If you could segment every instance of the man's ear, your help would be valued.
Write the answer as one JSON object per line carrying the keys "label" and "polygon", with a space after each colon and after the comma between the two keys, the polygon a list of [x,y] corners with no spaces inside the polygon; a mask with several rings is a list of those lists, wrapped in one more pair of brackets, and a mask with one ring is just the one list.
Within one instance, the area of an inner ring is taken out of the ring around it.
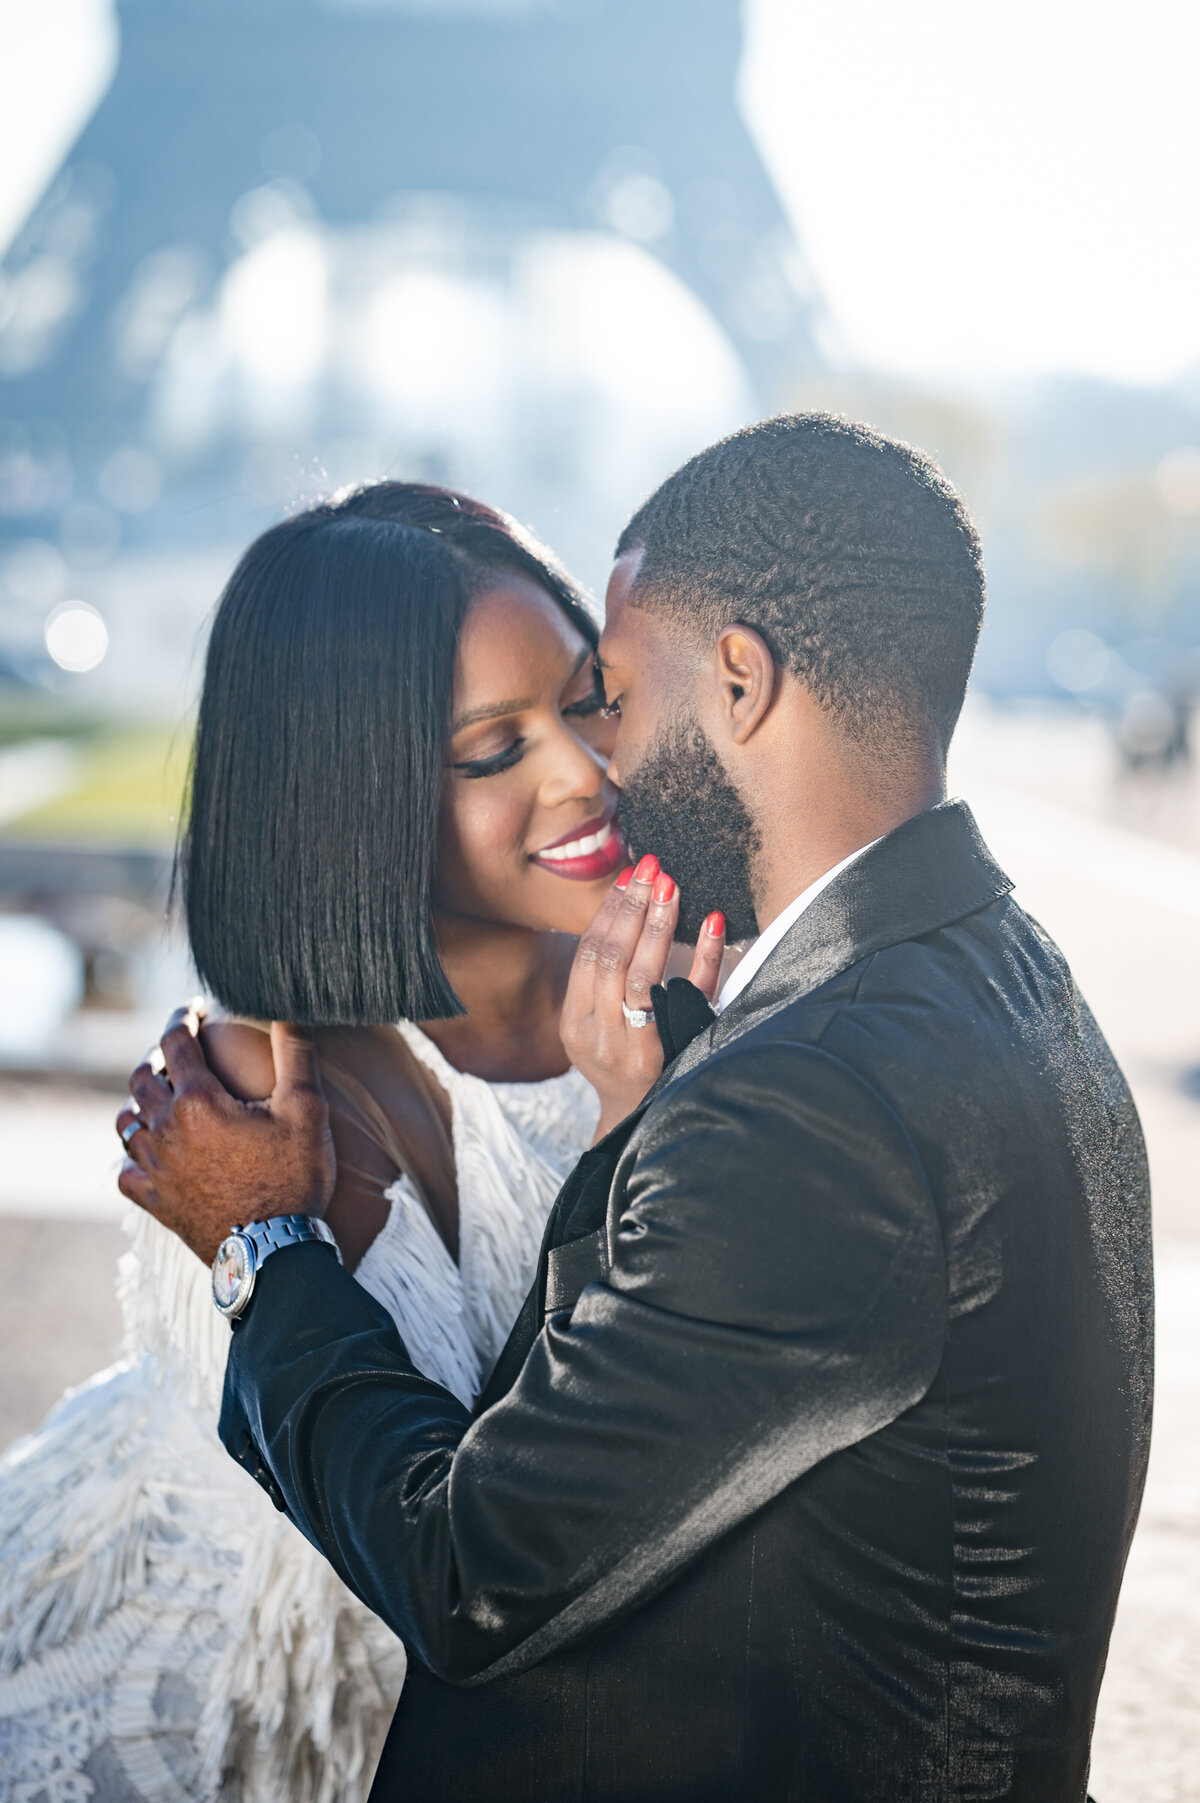
{"label": "man's ear", "polygon": [[758,728],[774,703],[779,687],[779,672],[766,642],[752,627],[736,624],[723,628],[718,637],[716,648],[716,680],[732,743],[743,745]]}

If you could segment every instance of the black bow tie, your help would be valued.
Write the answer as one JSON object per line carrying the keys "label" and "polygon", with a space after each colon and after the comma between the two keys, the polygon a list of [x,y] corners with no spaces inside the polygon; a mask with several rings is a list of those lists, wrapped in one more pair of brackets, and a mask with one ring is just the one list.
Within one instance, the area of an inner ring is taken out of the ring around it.
{"label": "black bow tie", "polygon": [[665,1063],[669,1064],[708,1026],[718,1017],[702,993],[687,979],[675,977],[669,980],[666,986],[656,985],[651,988],[651,999],[658,1031],[663,1046]]}

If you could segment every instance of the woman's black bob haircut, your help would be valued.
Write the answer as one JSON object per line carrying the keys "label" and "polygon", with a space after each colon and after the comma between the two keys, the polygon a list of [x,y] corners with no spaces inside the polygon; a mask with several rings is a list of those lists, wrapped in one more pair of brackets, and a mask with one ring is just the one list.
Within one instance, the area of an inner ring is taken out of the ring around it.
{"label": "woman's black bob haircut", "polygon": [[464,1012],[438,959],[431,916],[439,801],[443,782],[457,639],[472,597],[506,574],[531,578],[556,600],[589,644],[597,643],[597,627],[584,597],[546,550],[505,515],[461,494],[424,484],[380,482],[308,510],[265,532],[243,556],[216,608],[208,650],[177,874],[194,961],[202,981],[222,1005],[239,1015],[317,1025],[378,1024],[445,1017]]}

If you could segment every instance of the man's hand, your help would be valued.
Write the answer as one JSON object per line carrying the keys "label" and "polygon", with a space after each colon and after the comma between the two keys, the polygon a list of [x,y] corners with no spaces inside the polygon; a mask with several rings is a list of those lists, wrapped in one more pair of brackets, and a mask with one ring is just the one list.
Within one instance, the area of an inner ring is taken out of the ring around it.
{"label": "man's hand", "polygon": [[336,1173],[335,1155],[314,1047],[300,1029],[277,1022],[270,1029],[276,1077],[275,1089],[265,1101],[245,1103],[234,1098],[211,1071],[196,1037],[198,1016],[190,1007],[175,1012],[161,1041],[166,1073],[159,1075],[144,1061],[130,1078],[131,1103],[117,1115],[117,1130],[126,1143],[127,1158],[117,1182],[123,1194],[175,1232],[204,1261],[209,1263],[233,1226],[290,1212],[322,1217],[332,1195]]}

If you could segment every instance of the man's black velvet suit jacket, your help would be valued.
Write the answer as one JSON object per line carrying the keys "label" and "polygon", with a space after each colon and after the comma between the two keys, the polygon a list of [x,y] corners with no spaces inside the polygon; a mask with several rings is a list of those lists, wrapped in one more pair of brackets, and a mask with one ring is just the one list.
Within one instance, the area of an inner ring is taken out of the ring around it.
{"label": "man's black velvet suit jacket", "polygon": [[475,1416],[412,1367],[389,1316],[317,1245],[272,1258],[231,1348],[222,1423],[224,1441],[410,1649],[410,1671],[372,1795],[431,1803],[637,1803],[637,1799],[818,1803],[1079,1802],[1085,1795],[1091,1723],[1147,1457],[1151,1383],[1151,1283],[1147,1178],[1139,1124],[1125,1083],[1053,943],[1015,905],[962,804],[946,804],[902,826],[852,864],[801,917],[744,992],[673,1063],[645,1106],[583,1158],[552,1211],[537,1284]]}

